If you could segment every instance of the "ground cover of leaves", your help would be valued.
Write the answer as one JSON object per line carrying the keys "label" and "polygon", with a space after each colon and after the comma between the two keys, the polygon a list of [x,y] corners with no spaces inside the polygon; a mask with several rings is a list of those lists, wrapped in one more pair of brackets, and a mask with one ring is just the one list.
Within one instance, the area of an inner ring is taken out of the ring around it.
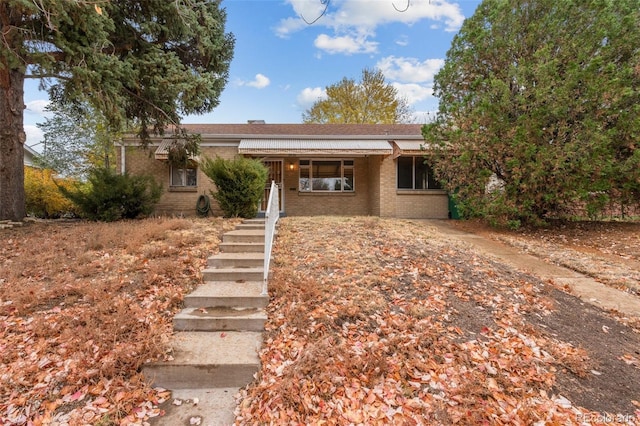
{"label": "ground cover of leaves", "polygon": [[265,341],[261,354],[262,368],[255,382],[239,393],[236,424],[404,424],[408,425],[491,424],[552,425],[583,424],[640,424],[640,335],[637,329],[547,283],[493,261],[472,249],[455,245],[422,222],[363,218],[315,218],[282,218],[274,254]]}
{"label": "ground cover of leaves", "polygon": [[159,414],[158,404],[169,398],[169,391],[150,388],[138,371],[145,361],[162,357],[168,348],[173,316],[179,309],[184,295],[202,281],[201,271],[208,256],[215,253],[223,233],[235,227],[236,220],[209,219],[191,220],[168,218],[106,224],[73,221],[32,223],[22,228],[4,229],[0,233],[0,425],[82,424],[111,425],[141,424],[148,418]]}

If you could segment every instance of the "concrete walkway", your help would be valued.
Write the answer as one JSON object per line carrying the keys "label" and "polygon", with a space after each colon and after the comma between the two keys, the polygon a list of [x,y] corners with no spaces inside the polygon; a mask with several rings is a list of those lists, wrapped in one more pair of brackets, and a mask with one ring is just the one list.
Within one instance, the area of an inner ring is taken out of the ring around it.
{"label": "concrete walkway", "polygon": [[551,264],[535,256],[523,253],[509,245],[474,234],[462,231],[452,226],[451,222],[446,220],[424,220],[423,222],[435,230],[449,237],[450,241],[461,243],[466,247],[474,247],[480,253],[494,258],[500,262],[510,265],[521,271],[526,272],[538,277],[544,281],[550,280],[561,287],[568,286],[573,294],[577,296],[582,300],[606,310],[614,310],[629,316],[640,317],[640,298],[600,283],[593,279],[567,268]]}

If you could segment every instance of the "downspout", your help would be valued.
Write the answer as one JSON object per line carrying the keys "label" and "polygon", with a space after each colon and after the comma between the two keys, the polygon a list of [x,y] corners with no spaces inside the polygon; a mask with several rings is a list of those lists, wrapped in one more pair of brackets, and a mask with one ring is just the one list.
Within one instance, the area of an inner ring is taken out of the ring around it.
{"label": "downspout", "polygon": [[121,146],[121,174],[124,175],[126,171],[125,152],[126,152],[124,143],[122,143]]}

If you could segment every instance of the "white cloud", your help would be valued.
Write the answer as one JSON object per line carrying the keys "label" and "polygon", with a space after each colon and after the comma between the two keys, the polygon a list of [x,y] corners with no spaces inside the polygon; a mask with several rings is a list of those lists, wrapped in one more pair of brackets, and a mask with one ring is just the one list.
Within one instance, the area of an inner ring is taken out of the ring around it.
{"label": "white cloud", "polygon": [[405,11],[398,11],[404,9],[405,5],[402,1],[386,0],[367,1],[357,0],[344,0],[340,2],[330,2],[325,14],[321,16],[325,7],[320,1],[298,0],[288,0],[298,18],[289,18],[282,20],[276,30],[277,35],[283,37],[308,26],[302,18],[308,22],[316,21],[314,25],[332,28],[336,34],[342,34],[349,31],[354,31],[361,34],[374,32],[377,27],[384,24],[399,22],[412,25],[424,19],[430,20],[444,25],[446,31],[453,32],[458,31],[465,19],[458,4],[452,3],[446,0],[407,0],[411,2]]}
{"label": "white cloud", "polygon": [[50,103],[50,101],[41,99],[32,101],[26,103],[26,111],[36,114],[44,116],[48,116],[51,114],[45,110]]}
{"label": "white cloud", "polygon": [[298,18],[287,18],[282,20],[281,19],[279,26],[276,27],[275,30],[276,35],[282,38],[287,38],[290,34],[298,31],[308,26],[304,21]]}
{"label": "white cloud", "polygon": [[37,151],[41,151],[37,145],[41,143],[44,138],[44,134],[43,134],[42,130],[35,125],[24,125],[24,130],[26,134],[26,140],[25,144],[30,147]]}
{"label": "white cloud", "polygon": [[425,124],[433,122],[437,116],[438,110],[424,110],[422,111],[414,111],[412,115],[412,123]]}
{"label": "white cloud", "polygon": [[376,67],[382,71],[386,78],[397,81],[411,83],[427,83],[431,84],[435,75],[445,63],[444,59],[428,59],[421,61],[415,58],[408,58],[389,56],[378,61]]}
{"label": "white cloud", "polygon": [[256,88],[261,89],[266,87],[270,85],[270,79],[264,75],[259,73],[257,73],[253,81],[247,81],[239,80],[237,84],[241,86],[247,86]]}
{"label": "white cloud", "polygon": [[298,94],[297,98],[297,102],[299,106],[305,109],[309,108],[317,101],[326,99],[327,95],[325,89],[318,87],[313,88],[305,88]]}
{"label": "white cloud", "polygon": [[413,83],[408,83],[406,84],[395,82],[391,84],[398,92],[399,96],[406,98],[409,104],[411,105],[424,100],[428,98],[433,96],[433,91],[432,87],[424,85]]}
{"label": "white cloud", "polygon": [[359,36],[355,37],[351,36],[340,36],[332,37],[325,34],[320,34],[315,40],[314,45],[318,48],[332,54],[340,53],[349,55],[359,53],[375,53],[377,50],[378,43],[369,41],[363,36]]}
{"label": "white cloud", "polygon": [[409,40],[407,36],[405,35],[401,35],[396,39],[395,43],[400,46],[404,47],[409,45]]}

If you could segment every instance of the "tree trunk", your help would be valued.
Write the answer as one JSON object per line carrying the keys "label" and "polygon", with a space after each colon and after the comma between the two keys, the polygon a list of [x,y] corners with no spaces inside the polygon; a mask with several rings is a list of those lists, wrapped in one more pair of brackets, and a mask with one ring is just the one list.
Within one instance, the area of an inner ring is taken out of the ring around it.
{"label": "tree trunk", "polygon": [[24,169],[24,143],[26,139],[23,123],[24,101],[24,85],[25,75],[23,71],[12,69],[4,58],[0,58],[0,220],[22,221],[25,216]]}

